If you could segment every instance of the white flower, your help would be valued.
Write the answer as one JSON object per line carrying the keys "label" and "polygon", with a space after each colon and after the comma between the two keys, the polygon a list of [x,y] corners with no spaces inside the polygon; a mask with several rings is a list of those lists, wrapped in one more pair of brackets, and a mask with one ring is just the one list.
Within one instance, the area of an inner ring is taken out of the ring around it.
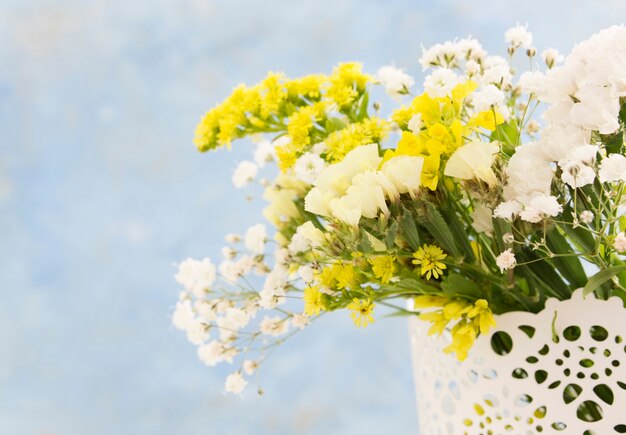
{"label": "white flower", "polygon": [[449,96],[452,90],[459,82],[459,77],[451,69],[445,68],[439,68],[425,78],[423,86],[425,92],[432,98]]}
{"label": "white flower", "polygon": [[533,36],[527,29],[527,26],[518,25],[514,27],[509,29],[505,32],[505,40],[511,47],[515,49],[520,47],[527,48],[531,48]]}
{"label": "white flower", "polygon": [[422,120],[422,115],[423,114],[419,113],[417,114],[412,116],[408,123],[408,129],[415,134],[419,134],[424,124]]}
{"label": "white flower", "polygon": [[616,236],[614,240],[613,245],[614,248],[617,252],[622,253],[626,251],[626,236],[624,232],[619,232]]}
{"label": "white flower", "polygon": [[297,228],[296,233],[302,234],[309,242],[313,247],[318,247],[324,244],[326,239],[324,233],[314,225],[310,220],[301,225]]}
{"label": "white flower", "polygon": [[180,330],[186,330],[191,323],[195,320],[195,314],[191,305],[191,301],[189,299],[177,302],[176,307],[173,313],[172,318],[172,322],[173,326]]}
{"label": "white flower", "polygon": [[275,156],[274,145],[270,142],[266,140],[263,140],[258,143],[254,154],[254,158],[255,162],[259,167],[263,167],[268,162],[275,160]]}
{"label": "white flower", "polygon": [[577,91],[574,96],[579,100],[571,107],[570,114],[570,120],[571,122],[589,130],[598,131],[602,134],[610,134],[616,131],[619,127],[618,117],[619,111],[619,97],[611,95],[611,88],[604,86],[585,86]]}
{"label": "white flower", "polygon": [[466,74],[470,77],[474,76],[480,73],[481,71],[481,67],[479,63],[474,60],[471,59],[466,62],[465,69]]}
{"label": "white flower", "polygon": [[496,259],[496,263],[502,273],[505,270],[513,269],[516,265],[516,259],[514,254],[510,248],[501,253]]}
{"label": "white flower", "polygon": [[303,313],[301,314],[294,314],[291,321],[293,327],[297,328],[302,330],[303,329],[309,324],[310,320],[309,316]]}
{"label": "white flower", "polygon": [[312,267],[308,265],[303,265],[298,268],[298,273],[301,279],[306,283],[310,283],[313,281],[314,277],[314,272]]}
{"label": "white flower", "polygon": [[562,212],[562,207],[558,202],[556,197],[544,194],[537,194],[531,198],[529,202],[525,205],[524,209],[520,214],[521,219],[532,223],[536,223],[548,217],[552,217],[556,216]]}
{"label": "white flower", "polygon": [[209,302],[205,300],[197,300],[194,304],[194,308],[200,317],[207,323],[211,322],[216,320],[217,316],[215,309],[215,304]]}
{"label": "white flower", "polygon": [[357,198],[352,195],[345,195],[340,198],[331,199],[329,206],[333,216],[342,222],[353,227],[357,227],[361,217],[361,207]]}
{"label": "white flower", "polygon": [[243,377],[239,371],[231,374],[226,378],[224,391],[229,393],[240,394],[243,390],[247,384]]}
{"label": "white flower", "polygon": [[497,107],[504,104],[505,100],[505,96],[503,92],[494,85],[490,84],[485,86],[479,91],[472,94],[472,101],[474,108],[477,112],[489,111],[492,107]]}
{"label": "white flower", "polygon": [[386,217],[390,214],[386,204],[384,191],[381,186],[369,184],[370,178],[360,177],[361,173],[353,179],[353,184],[347,189],[347,196],[350,196],[358,205],[361,211],[361,216],[368,218],[376,218],[380,209]]}
{"label": "white flower", "polygon": [[455,44],[458,55],[463,58],[468,59],[467,63],[476,61],[481,59],[485,57],[487,53],[483,48],[481,44],[476,39],[472,38],[465,38],[460,40]]}
{"label": "white flower", "polygon": [[233,259],[236,257],[237,253],[237,251],[228,246],[225,246],[221,248],[221,252],[224,259]]}
{"label": "white flower", "polygon": [[515,238],[513,234],[509,232],[506,232],[502,237],[503,242],[506,244],[512,244],[515,240]]}
{"label": "white flower", "polygon": [[538,71],[527,71],[520,75],[518,83],[524,93],[529,94],[541,95],[546,85],[546,79],[545,74]]}
{"label": "white flower", "polygon": [[278,316],[271,317],[265,316],[260,324],[260,330],[263,334],[277,337],[284,335],[288,331],[289,327],[289,322],[285,319],[283,319]]}
{"label": "white flower", "polygon": [[250,319],[248,313],[242,309],[235,307],[227,309],[225,318],[230,328],[237,330],[245,327],[248,323]]}
{"label": "white flower", "polygon": [[594,169],[581,163],[581,162],[573,160],[562,160],[558,163],[562,170],[561,179],[573,188],[579,188],[593,183],[595,179],[595,174]]}
{"label": "white flower", "polygon": [[272,309],[284,303],[288,276],[288,270],[283,266],[277,265],[267,276],[262,289],[259,293],[260,297],[260,307],[267,309]]}
{"label": "white flower", "polygon": [[251,360],[244,360],[242,366],[245,373],[249,376],[253,374],[259,366],[258,362]]}
{"label": "white flower", "polygon": [[551,68],[557,64],[563,62],[565,56],[559,54],[558,50],[552,48],[548,48],[543,51],[541,55],[542,58],[546,64],[548,68]]}
{"label": "white flower", "polygon": [[611,154],[602,160],[599,171],[599,178],[602,183],[618,181],[626,181],[626,157],[619,154]]}
{"label": "white flower", "polygon": [[219,268],[219,272],[221,277],[225,280],[230,282],[234,282],[238,280],[241,276],[240,271],[237,265],[234,261],[230,260],[225,260],[220,263]]}
{"label": "white flower", "polygon": [[477,178],[487,183],[491,187],[498,185],[498,180],[491,167],[500,148],[496,143],[486,143],[478,141],[473,141],[457,149],[450,157],[446,165],[444,172],[445,175],[466,180]]}
{"label": "white flower", "polygon": [[242,239],[241,235],[233,233],[229,233],[225,235],[225,240],[227,243],[234,244],[240,242]]}
{"label": "white flower", "polygon": [[175,276],[176,281],[185,287],[185,289],[193,293],[198,297],[201,297],[212,285],[216,277],[216,268],[209,258],[206,258],[200,261],[188,258],[179,264],[178,272]]}
{"label": "white flower", "polygon": [[[200,345],[197,350],[197,354],[199,358],[205,365],[210,366],[214,366],[220,362],[224,360],[225,351],[225,347],[218,341],[214,340],[207,344]],[[231,360],[232,363],[232,357]]]}
{"label": "white flower", "polygon": [[254,163],[250,161],[241,161],[235,170],[232,177],[232,182],[236,188],[242,188],[255,178],[258,172],[258,166]]}
{"label": "white flower", "polygon": [[208,331],[208,326],[204,323],[198,319],[193,319],[188,323],[186,328],[187,336],[188,341],[196,345],[201,345],[204,341],[208,340],[210,335]]}
{"label": "white flower", "polygon": [[402,70],[392,66],[384,66],[379,69],[375,78],[384,86],[387,93],[392,96],[396,96],[406,94],[409,92],[409,88],[414,85],[415,82],[413,78],[407,74]]}
{"label": "white flower", "polygon": [[300,233],[296,232],[293,236],[288,246],[288,253],[295,254],[306,251],[310,248],[310,244],[307,238]]}
{"label": "white flower", "polygon": [[297,159],[294,168],[295,175],[297,179],[308,184],[313,184],[322,170],[326,167],[325,161],[317,154],[307,152]]}
{"label": "white flower", "polygon": [[594,213],[588,210],[585,210],[580,213],[579,219],[582,223],[587,224],[591,224],[594,219]]}
{"label": "white flower", "polygon": [[245,246],[251,253],[258,254],[262,254],[265,247],[265,243],[267,239],[267,231],[265,225],[261,224],[257,224],[248,228],[248,229],[245,235],[244,242]]}
{"label": "white flower", "polygon": [[325,191],[318,187],[313,187],[308,193],[305,197],[304,201],[305,207],[304,205],[305,210],[309,212],[320,216],[329,217],[331,216],[330,205],[330,201],[334,199],[335,197],[331,192]]}
{"label": "white flower", "polygon": [[409,193],[413,199],[421,186],[421,177],[424,160],[424,157],[414,156],[397,156],[390,159],[382,165],[381,171],[386,177],[396,188],[399,194]]}
{"label": "white flower", "polygon": [[519,202],[515,200],[511,200],[500,203],[494,210],[494,216],[498,218],[504,219],[508,221],[513,221],[522,210],[523,206]]}
{"label": "white flower", "polygon": [[474,209],[471,216],[473,221],[472,226],[477,232],[481,232],[486,234],[491,237],[493,233],[492,210],[482,204],[477,204]]}

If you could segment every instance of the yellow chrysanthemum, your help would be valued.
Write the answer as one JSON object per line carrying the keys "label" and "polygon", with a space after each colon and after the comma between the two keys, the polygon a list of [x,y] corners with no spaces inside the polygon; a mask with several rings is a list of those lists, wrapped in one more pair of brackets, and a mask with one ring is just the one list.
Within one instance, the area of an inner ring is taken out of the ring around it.
{"label": "yellow chrysanthemum", "polygon": [[307,286],[304,290],[303,300],[304,300],[304,313],[310,316],[319,314],[321,310],[325,310],[322,298],[322,294],[318,286]]}
{"label": "yellow chrysanthemum", "polygon": [[374,322],[374,319],[372,313],[374,309],[375,305],[370,299],[362,299],[354,298],[352,302],[346,306],[351,312],[352,310],[351,317],[353,321],[357,327],[365,327]]}
{"label": "yellow chrysanthemum", "polygon": [[379,256],[372,258],[369,260],[372,265],[372,270],[376,278],[380,279],[381,283],[385,284],[389,282],[393,277],[396,270],[395,261],[395,257],[387,255],[383,256]]}
{"label": "yellow chrysanthemum", "polygon": [[417,265],[421,265],[420,275],[426,275],[427,280],[432,278],[438,279],[441,275],[446,266],[441,260],[445,259],[448,255],[443,253],[442,249],[434,245],[424,245],[414,253],[412,263]]}

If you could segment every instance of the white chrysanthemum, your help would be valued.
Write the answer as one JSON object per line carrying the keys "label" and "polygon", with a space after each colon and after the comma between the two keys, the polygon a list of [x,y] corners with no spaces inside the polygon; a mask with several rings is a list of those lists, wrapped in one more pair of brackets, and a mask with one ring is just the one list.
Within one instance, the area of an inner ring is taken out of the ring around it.
{"label": "white chrysanthemum", "polygon": [[504,219],[508,221],[513,221],[522,210],[523,206],[519,202],[515,200],[511,200],[500,203],[494,210],[493,215],[498,218]]}
{"label": "white chrysanthemum", "polygon": [[325,161],[317,154],[307,152],[297,159],[294,168],[295,175],[297,179],[308,184],[313,184],[321,172],[326,166]]}
{"label": "white chrysanthemum", "polygon": [[560,54],[557,49],[552,48],[548,48],[543,51],[541,55],[542,58],[546,64],[549,69],[560,63],[564,61],[564,56]]}
{"label": "white chrysanthemum", "polygon": [[314,271],[312,267],[308,265],[303,265],[298,268],[298,273],[301,279],[306,283],[310,283],[313,281],[314,277]]}
{"label": "white chrysanthemum", "polygon": [[391,96],[396,96],[406,94],[409,92],[410,87],[414,85],[415,82],[413,78],[407,74],[402,70],[392,66],[384,66],[379,69],[375,78],[385,87],[385,91]]}
{"label": "white chrysanthemum", "polygon": [[278,337],[283,335],[288,332],[289,326],[289,322],[285,319],[278,316],[271,317],[265,316],[260,324],[260,330],[262,334]]}
{"label": "white chrysanthemum", "polygon": [[255,361],[251,360],[244,360],[242,365],[243,371],[244,369],[245,374],[249,376],[253,374],[259,366],[259,363]]}
{"label": "white chrysanthemum", "polygon": [[303,313],[299,314],[294,314],[291,321],[293,327],[297,328],[301,330],[305,328],[310,322],[310,317],[307,315]]}
{"label": "white chrysanthemum", "polygon": [[251,253],[258,254],[263,254],[265,247],[265,243],[267,239],[267,231],[265,225],[261,224],[257,224],[247,229],[244,239],[245,246]]}
{"label": "white chrysanthemum", "polygon": [[624,232],[619,232],[616,236],[613,242],[613,247],[617,252],[622,253],[626,252],[626,236]]}
{"label": "white chrysanthemum", "polygon": [[501,273],[505,270],[513,269],[516,265],[516,258],[511,248],[509,248],[501,253],[496,259],[496,264],[500,269]]}
{"label": "white chrysanthemum", "polygon": [[257,145],[256,149],[254,153],[254,158],[255,162],[259,167],[263,167],[267,163],[276,160],[274,146],[271,142],[266,140],[261,140]]}
{"label": "white chrysanthemum", "polygon": [[602,160],[599,171],[599,178],[602,183],[618,181],[626,181],[626,157],[619,154],[611,154]]}
{"label": "white chrysanthemum", "polygon": [[258,172],[258,166],[254,163],[250,161],[241,161],[233,173],[232,180],[233,183],[236,188],[241,188],[245,186],[255,178]]}
{"label": "white chrysanthemum", "polygon": [[505,40],[511,47],[516,48],[532,48],[532,43],[533,37],[531,33],[527,30],[527,26],[518,25],[514,27],[509,29],[505,32]]}
{"label": "white chrysanthemum", "polygon": [[209,343],[201,345],[197,349],[197,354],[199,358],[205,365],[210,366],[214,366],[220,362],[224,360],[225,348],[219,341],[214,340]]}
{"label": "white chrysanthemum", "polygon": [[409,121],[408,122],[408,129],[415,134],[419,134],[421,130],[424,125],[424,123],[422,119],[422,115],[423,114],[420,113],[413,115]]}
{"label": "white chrysanthemum", "polygon": [[460,81],[458,76],[451,69],[445,68],[439,68],[426,77],[423,84],[424,90],[431,98],[444,97],[450,95],[452,90]]}
{"label": "white chrysanthemum", "polygon": [[594,213],[588,210],[585,210],[580,213],[579,218],[580,222],[584,223],[585,224],[591,224],[594,219]]}
{"label": "white chrysanthemum", "polygon": [[200,297],[210,288],[214,281],[216,276],[216,268],[209,258],[206,258],[200,261],[188,258],[180,263],[178,268],[178,272],[175,276],[176,281],[185,287],[185,289],[191,292],[198,297]]}
{"label": "white chrysanthemum", "polygon": [[239,371],[229,375],[226,379],[224,391],[229,393],[240,394],[244,389],[247,384],[247,382],[243,377]]}
{"label": "white chrysanthemum", "polygon": [[177,302],[176,307],[173,313],[172,318],[172,322],[173,326],[180,330],[186,330],[190,324],[195,320],[195,314],[191,305],[191,301],[189,299]]}
{"label": "white chrysanthemum", "polygon": [[208,331],[208,325],[196,318],[192,320],[188,323],[186,328],[187,336],[188,341],[196,345],[200,345],[205,341],[209,339],[210,335]]}
{"label": "white chrysanthemum", "polygon": [[529,202],[525,205],[524,209],[520,214],[521,219],[532,223],[536,223],[548,217],[554,217],[558,215],[562,212],[562,207],[558,202],[557,198],[553,196],[544,194],[539,194],[532,197]]}

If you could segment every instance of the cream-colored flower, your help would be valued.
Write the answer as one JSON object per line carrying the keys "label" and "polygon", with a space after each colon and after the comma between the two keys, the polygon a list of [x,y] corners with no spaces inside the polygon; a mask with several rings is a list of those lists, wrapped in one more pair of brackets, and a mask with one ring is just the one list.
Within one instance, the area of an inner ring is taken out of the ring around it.
{"label": "cream-colored flower", "polygon": [[492,187],[498,184],[496,176],[491,167],[500,148],[496,143],[486,143],[478,141],[474,141],[461,147],[452,154],[446,165],[444,175],[466,180],[475,178],[480,179]]}
{"label": "cream-colored flower", "polygon": [[414,198],[421,184],[421,174],[424,161],[423,157],[413,156],[396,156],[384,163],[381,170],[383,173],[396,188],[399,193],[408,193]]}
{"label": "cream-colored flower", "polygon": [[325,243],[325,237],[323,232],[319,229],[315,227],[311,221],[308,221],[301,225],[297,228],[296,233],[300,234],[306,239],[310,242],[313,247],[320,246]]}
{"label": "cream-colored flower", "polygon": [[325,191],[318,187],[315,187],[309,191],[304,200],[304,206],[305,210],[311,213],[322,216],[329,217],[331,216],[330,205],[330,201],[336,197],[332,193]]}
{"label": "cream-colored flower", "polygon": [[340,198],[336,198],[330,201],[330,209],[334,217],[345,224],[357,227],[362,214],[362,212],[358,197],[348,194]]}

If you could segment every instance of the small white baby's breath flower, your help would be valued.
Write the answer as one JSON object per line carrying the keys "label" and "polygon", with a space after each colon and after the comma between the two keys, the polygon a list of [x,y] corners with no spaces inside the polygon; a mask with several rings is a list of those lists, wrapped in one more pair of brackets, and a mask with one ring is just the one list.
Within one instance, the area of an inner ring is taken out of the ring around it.
{"label": "small white baby's breath flower", "polygon": [[307,265],[303,265],[299,267],[298,272],[299,275],[305,283],[310,283],[313,281],[314,277],[314,272],[311,266]]}
{"label": "small white baby's breath flower", "polygon": [[260,324],[260,330],[263,334],[277,337],[283,335],[287,332],[289,327],[289,324],[290,323],[278,316],[270,317],[266,315]]}
{"label": "small white baby's breath flower", "polygon": [[614,153],[603,159],[600,165],[599,174],[599,178],[602,183],[618,181],[626,181],[626,157],[622,155]]}
{"label": "small white baby's breath flower", "polygon": [[249,376],[253,374],[259,366],[258,362],[251,360],[244,360],[242,366],[245,374]]}
{"label": "small white baby's breath flower", "polygon": [[307,315],[303,313],[298,313],[300,314],[294,314],[292,318],[291,322],[294,327],[299,329],[303,329],[308,325],[310,321],[310,317]]}
{"label": "small white baby's breath flower", "polygon": [[501,253],[496,259],[496,263],[502,273],[505,270],[513,269],[516,265],[516,259],[514,254],[510,248]]}
{"label": "small white baby's breath flower", "polygon": [[507,233],[505,233],[502,237],[504,243],[507,244],[512,244],[515,240],[515,238],[513,234],[509,232]]}
{"label": "small white baby's breath flower", "polygon": [[325,161],[317,154],[307,152],[298,158],[294,166],[294,171],[297,179],[308,184],[313,184],[322,170],[326,167]]}
{"label": "small white baby's breath flower", "polygon": [[195,345],[199,345],[208,340],[210,336],[208,330],[208,325],[198,319],[194,319],[188,323],[186,328],[188,341]]}
{"label": "small white baby's breath flower", "polygon": [[582,223],[587,224],[591,224],[594,219],[594,213],[588,210],[583,210],[580,214],[579,218]]}
{"label": "small white baby's breath flower", "polygon": [[245,241],[244,239],[245,246],[251,253],[258,254],[262,254],[265,247],[265,243],[267,239],[267,231],[265,225],[261,224],[256,224],[248,229],[245,235]]}
{"label": "small white baby's breath flower", "polygon": [[521,47],[524,48],[532,48],[532,43],[533,37],[531,33],[527,30],[527,26],[518,25],[514,27],[509,29],[505,32],[505,40],[512,48],[516,49]]}
{"label": "small white baby's breath flower", "polygon": [[254,163],[250,161],[241,161],[233,173],[232,179],[233,185],[237,188],[242,188],[250,182],[255,178],[258,172],[258,166]]}
{"label": "small white baby's breath flower", "polygon": [[221,250],[222,256],[226,259],[232,259],[236,256],[237,252],[237,251],[228,246],[225,246],[221,248]]}
{"label": "small white baby's breath flower", "polygon": [[626,236],[624,232],[619,232],[616,236],[614,240],[613,245],[614,248],[617,252],[622,253],[626,252]]}
{"label": "small white baby's breath flower", "polygon": [[182,330],[186,330],[189,324],[194,321],[195,315],[190,300],[184,300],[178,302],[172,316],[172,323],[175,328]]}
{"label": "small white baby's breath flower", "polygon": [[255,162],[259,167],[263,167],[268,162],[275,160],[274,147],[270,141],[263,140],[258,143],[254,154],[254,158]]}
{"label": "small white baby's breath flower", "polygon": [[225,240],[227,243],[234,244],[239,242],[242,240],[242,236],[238,234],[234,233],[229,233],[225,235]]}
{"label": "small white baby's breath flower", "polygon": [[247,384],[247,382],[243,377],[239,371],[231,374],[226,378],[225,384],[224,391],[229,393],[240,394],[244,389]]}
{"label": "small white baby's breath flower", "polygon": [[209,343],[201,345],[197,348],[197,353],[199,358],[202,362],[208,366],[214,366],[223,360],[224,352],[224,346],[218,341],[214,340]]}
{"label": "small white baby's breath flower", "polygon": [[564,60],[564,55],[559,54],[558,50],[552,48],[548,48],[542,52],[541,56],[544,61],[549,69],[553,67]]}
{"label": "small white baby's breath flower", "polygon": [[215,266],[208,257],[202,260],[196,260],[188,258],[180,263],[178,268],[178,272],[175,276],[176,281],[184,286],[186,290],[191,292],[198,297],[202,296],[206,290],[210,288],[214,281],[216,276],[216,270]]}

